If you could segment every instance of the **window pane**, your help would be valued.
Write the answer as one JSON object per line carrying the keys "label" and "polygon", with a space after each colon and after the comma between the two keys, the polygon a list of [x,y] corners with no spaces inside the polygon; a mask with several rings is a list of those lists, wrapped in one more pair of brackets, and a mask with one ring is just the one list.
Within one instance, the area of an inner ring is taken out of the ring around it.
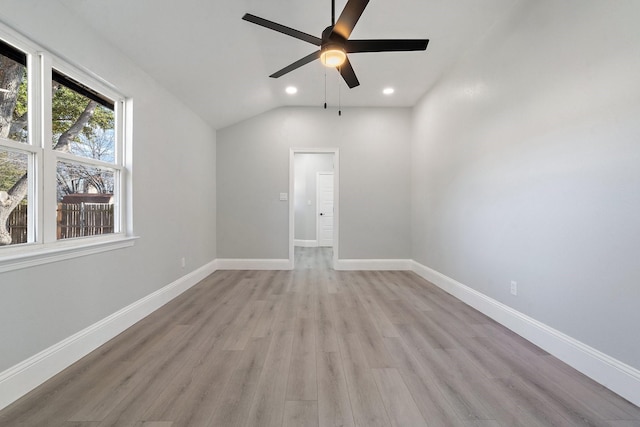
{"label": "window pane", "polygon": [[[95,96],[90,98],[54,79],[52,83],[52,116],[53,138],[52,145],[54,149],[74,154],[82,157],[102,160],[108,162],[115,162],[115,117],[113,109],[97,102],[93,99],[100,99]],[[82,91],[81,86],[67,78],[67,83]],[[64,80],[58,72],[53,74],[60,80]]]}
{"label": "window pane", "polygon": [[27,228],[28,210],[27,202],[28,188],[27,174],[28,168],[28,155],[23,153],[16,153],[0,149],[0,246],[24,243],[28,240]]}
{"label": "window pane", "polygon": [[26,56],[20,52],[0,41],[0,138],[9,139],[20,142],[28,142],[27,83]]}
{"label": "window pane", "polygon": [[58,196],[57,219],[57,239],[63,239],[114,233],[114,193],[115,173],[111,170],[87,166],[78,163],[64,162],[57,162],[57,192]]}

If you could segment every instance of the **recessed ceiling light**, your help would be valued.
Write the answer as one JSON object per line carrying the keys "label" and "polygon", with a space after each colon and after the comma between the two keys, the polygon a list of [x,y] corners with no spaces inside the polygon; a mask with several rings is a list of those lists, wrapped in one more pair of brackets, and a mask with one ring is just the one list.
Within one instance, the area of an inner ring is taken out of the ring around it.
{"label": "recessed ceiling light", "polygon": [[393,94],[395,90],[393,88],[389,87],[383,90],[383,94],[388,95],[389,95]]}
{"label": "recessed ceiling light", "polygon": [[297,93],[298,89],[296,87],[292,86],[288,86],[285,90],[287,94],[292,95]]}

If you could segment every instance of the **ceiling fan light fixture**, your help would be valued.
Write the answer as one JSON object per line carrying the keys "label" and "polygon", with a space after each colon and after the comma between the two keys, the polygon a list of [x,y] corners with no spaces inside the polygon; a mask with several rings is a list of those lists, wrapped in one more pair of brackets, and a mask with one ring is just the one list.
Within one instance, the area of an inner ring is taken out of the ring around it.
{"label": "ceiling fan light fixture", "polygon": [[328,45],[322,49],[320,59],[323,65],[330,67],[338,67],[342,65],[346,60],[347,56],[345,50],[341,46],[335,45]]}

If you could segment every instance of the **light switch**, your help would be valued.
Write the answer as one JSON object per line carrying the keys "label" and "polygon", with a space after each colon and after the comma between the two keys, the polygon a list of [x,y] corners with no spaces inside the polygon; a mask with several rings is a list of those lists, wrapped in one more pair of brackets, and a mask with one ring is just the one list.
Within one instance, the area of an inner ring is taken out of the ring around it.
{"label": "light switch", "polygon": [[310,206],[312,205],[312,201],[310,200],[308,200],[307,205]]}
{"label": "light switch", "polygon": [[288,193],[280,193],[280,201],[287,201],[288,199]]}

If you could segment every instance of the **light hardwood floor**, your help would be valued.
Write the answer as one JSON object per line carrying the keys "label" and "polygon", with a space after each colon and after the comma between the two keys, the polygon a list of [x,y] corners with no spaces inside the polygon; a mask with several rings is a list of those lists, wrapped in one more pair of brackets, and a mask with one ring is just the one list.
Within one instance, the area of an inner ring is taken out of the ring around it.
{"label": "light hardwood floor", "polygon": [[623,427],[640,426],[640,409],[582,375],[550,355],[410,272],[337,272],[330,269],[331,249],[297,248],[295,271],[219,271],[7,408],[0,412],[0,426],[150,427],[207,426],[365,427],[388,426],[484,426],[590,426]]}

